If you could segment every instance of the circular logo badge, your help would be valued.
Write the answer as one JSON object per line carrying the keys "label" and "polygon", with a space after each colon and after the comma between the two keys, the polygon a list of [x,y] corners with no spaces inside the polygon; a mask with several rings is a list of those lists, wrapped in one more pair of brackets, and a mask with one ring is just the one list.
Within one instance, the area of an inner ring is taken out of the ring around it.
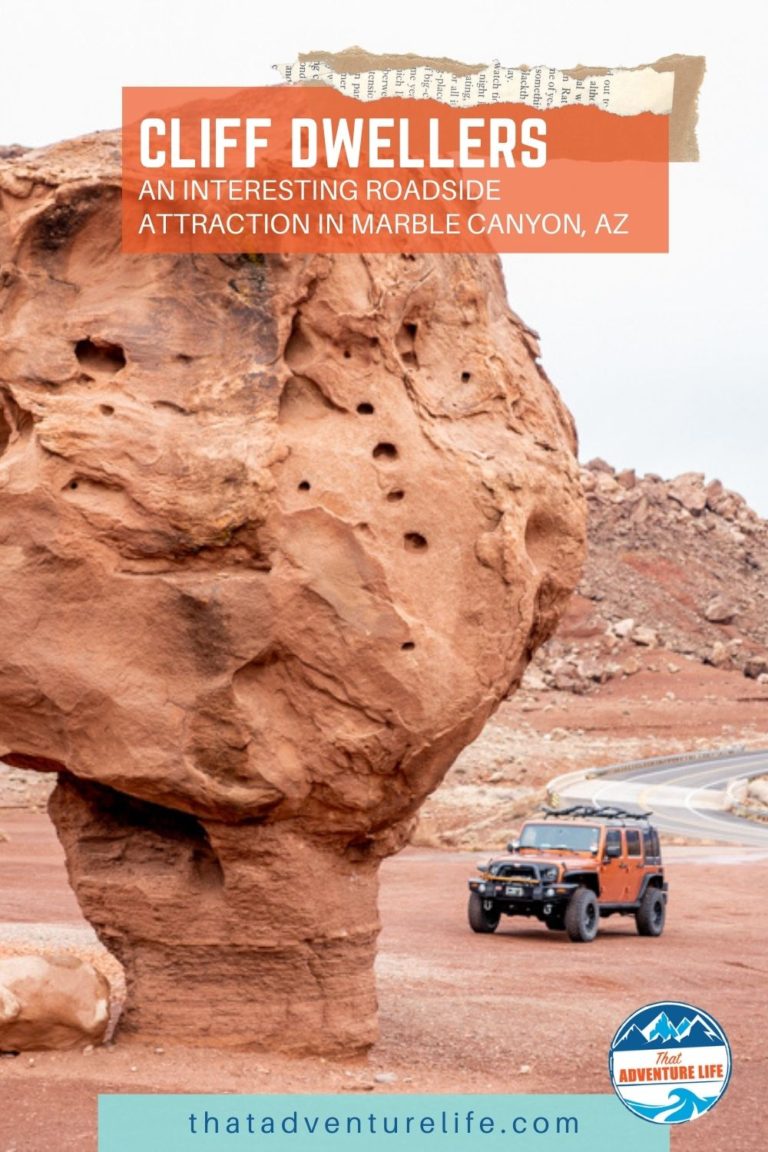
{"label": "circular logo badge", "polygon": [[726,1036],[719,1024],[707,1012],[683,1002],[659,1002],[642,1007],[626,1019],[616,1032],[611,1043],[609,1069],[614,1090],[625,1105],[639,1117],[654,1123],[675,1124],[687,1122],[710,1110],[725,1092],[731,1075],[731,1050]]}

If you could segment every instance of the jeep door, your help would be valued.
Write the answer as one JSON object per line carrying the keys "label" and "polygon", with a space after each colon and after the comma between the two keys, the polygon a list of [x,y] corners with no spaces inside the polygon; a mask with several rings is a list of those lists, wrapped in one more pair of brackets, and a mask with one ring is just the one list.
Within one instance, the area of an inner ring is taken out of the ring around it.
{"label": "jeep door", "polygon": [[606,903],[619,903],[628,901],[629,881],[625,847],[622,830],[617,828],[606,829],[602,860],[600,866],[600,901]]}
{"label": "jeep door", "polygon": [[627,899],[634,901],[638,899],[640,890],[645,872],[645,865],[640,828],[626,828],[625,833],[628,891]]}

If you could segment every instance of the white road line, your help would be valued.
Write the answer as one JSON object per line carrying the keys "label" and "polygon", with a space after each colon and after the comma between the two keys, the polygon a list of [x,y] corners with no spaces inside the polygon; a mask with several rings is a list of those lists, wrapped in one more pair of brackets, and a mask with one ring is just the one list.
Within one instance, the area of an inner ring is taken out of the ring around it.
{"label": "white road line", "polygon": [[[690,783],[697,782],[699,777],[707,779],[710,772],[719,770],[726,765],[732,768],[744,766],[750,766],[753,770],[764,762],[768,773],[768,756],[761,752],[760,756],[747,757],[742,755],[735,756],[732,760],[728,758],[708,762],[706,768],[699,764],[679,765],[674,767],[656,768],[645,771],[639,770],[635,773],[622,773],[622,778],[632,781],[649,780],[657,779],[661,782],[668,778],[680,781],[690,779]],[[749,772],[744,775],[753,774]]]}
{"label": "white road line", "polygon": [[[666,826],[666,830],[699,837],[718,834],[729,839],[740,836],[750,843],[768,841],[768,828],[739,819],[726,811],[725,804],[727,787],[736,781],[749,778],[764,765],[768,773],[768,751],[758,750],[752,753],[739,753],[706,762],[660,766],[612,777],[605,775],[589,781],[586,777],[574,780],[564,790],[563,797],[589,802],[595,805],[613,803],[637,803],[644,808],[655,809],[657,822]],[[722,804],[721,815],[711,804],[717,805],[719,799]]]}

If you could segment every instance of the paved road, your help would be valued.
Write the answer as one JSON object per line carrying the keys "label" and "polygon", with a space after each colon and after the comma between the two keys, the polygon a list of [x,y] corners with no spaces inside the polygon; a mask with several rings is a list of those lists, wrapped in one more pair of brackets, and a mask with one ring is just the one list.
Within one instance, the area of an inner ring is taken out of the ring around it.
{"label": "paved road", "polygon": [[616,773],[609,771],[591,779],[584,777],[564,782],[558,793],[561,802],[578,801],[600,804],[615,804],[652,810],[656,827],[670,834],[758,847],[768,849],[768,826],[742,819],[723,809],[729,784],[762,773],[768,774],[768,749],[758,751],[730,753],[718,758],[681,764],[650,764],[629,770],[617,766]]}

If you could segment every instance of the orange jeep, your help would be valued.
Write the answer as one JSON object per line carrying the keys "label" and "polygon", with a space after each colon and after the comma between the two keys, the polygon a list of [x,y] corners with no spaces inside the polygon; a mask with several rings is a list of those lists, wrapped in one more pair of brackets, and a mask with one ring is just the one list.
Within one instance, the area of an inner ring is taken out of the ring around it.
{"label": "orange jeep", "polygon": [[631,813],[619,808],[578,805],[561,809],[543,808],[543,818],[525,823],[517,840],[508,844],[508,855],[478,866],[479,875],[469,880],[468,922],[475,933],[494,933],[502,915],[536,917],[553,931],[566,931],[572,941],[587,942],[596,938],[600,917],[633,915],[640,935],[660,936],[664,928],[668,886],[664,879],[658,832],[647,820],[651,813]]}

